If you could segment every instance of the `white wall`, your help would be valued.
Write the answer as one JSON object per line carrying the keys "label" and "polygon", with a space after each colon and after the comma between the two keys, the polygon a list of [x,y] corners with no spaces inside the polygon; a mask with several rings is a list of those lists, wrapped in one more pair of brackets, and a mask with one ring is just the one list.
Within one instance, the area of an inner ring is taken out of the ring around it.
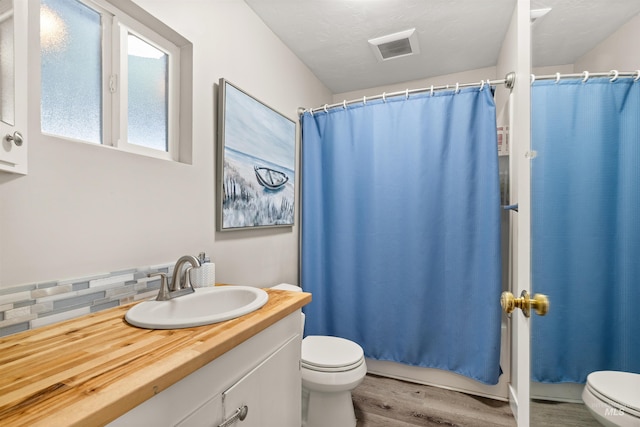
{"label": "white wall", "polygon": [[387,94],[402,91],[415,89],[428,88],[432,85],[436,86],[453,85],[454,88],[456,83],[471,83],[478,82],[489,79],[491,80],[496,79],[496,67],[488,67],[479,69],[426,78],[397,84],[375,87],[362,90],[333,94],[333,103],[339,103],[344,100],[348,100],[360,99],[364,96],[370,97],[380,95],[386,92]]}
{"label": "white wall", "polygon": [[[281,42],[241,0],[136,0],[139,4],[192,42],[194,47],[193,164],[189,165],[148,158],[94,145],[49,139],[41,135],[33,120],[39,113],[39,106],[30,109],[29,132],[29,174],[23,177],[0,173],[0,288],[35,282],[71,278],[90,274],[175,261],[180,255],[207,250],[216,264],[216,281],[262,286],[282,281],[297,282],[299,222],[292,228],[216,233],[215,143],[214,86],[222,76],[296,121],[297,107],[309,107],[331,102],[331,93]],[[40,89],[32,82],[30,91]]]}
{"label": "white wall", "polygon": [[607,72],[613,69],[621,71],[632,71],[640,68],[640,15],[637,15],[629,21],[618,30],[582,57],[578,59],[574,65],[574,72],[581,72],[585,70],[592,72]]}

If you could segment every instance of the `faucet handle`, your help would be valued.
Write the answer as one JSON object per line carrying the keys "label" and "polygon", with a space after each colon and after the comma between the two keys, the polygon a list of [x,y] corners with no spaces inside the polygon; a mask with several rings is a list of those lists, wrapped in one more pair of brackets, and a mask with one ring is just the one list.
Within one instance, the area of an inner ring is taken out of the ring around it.
{"label": "faucet handle", "polygon": [[167,273],[157,272],[155,273],[148,273],[146,276],[150,278],[158,276],[160,277],[160,287],[158,295],[156,300],[160,301],[164,301],[170,299],[168,284]]}
{"label": "faucet handle", "polygon": [[154,273],[148,273],[147,276],[148,278],[159,276],[161,277],[161,282],[166,282],[167,280],[167,274],[162,272],[156,272]]}
{"label": "faucet handle", "polygon": [[185,285],[184,288],[190,289],[194,292],[194,288],[192,283],[191,282],[191,272],[192,270],[201,268],[200,266],[196,267],[190,266],[185,270],[184,281]]}

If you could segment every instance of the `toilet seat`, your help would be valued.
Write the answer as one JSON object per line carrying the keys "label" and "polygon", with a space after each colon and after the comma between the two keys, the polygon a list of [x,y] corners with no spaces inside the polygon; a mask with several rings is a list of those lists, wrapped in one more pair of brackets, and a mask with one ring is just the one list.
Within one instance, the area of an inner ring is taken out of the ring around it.
{"label": "toilet seat", "polygon": [[342,367],[319,367],[302,361],[302,367],[311,370],[321,372],[334,372],[338,373],[340,372],[344,372],[356,369],[364,363],[364,358],[355,363]]}
{"label": "toilet seat", "polygon": [[613,407],[621,410],[628,415],[640,418],[640,374],[626,372],[610,371],[597,371],[588,375],[585,389],[597,398]]}
{"label": "toilet seat", "polygon": [[302,342],[301,364],[303,368],[321,372],[343,372],[352,370],[357,368],[364,363],[364,353],[362,348],[357,344],[353,342],[339,337],[323,336],[307,336]]}

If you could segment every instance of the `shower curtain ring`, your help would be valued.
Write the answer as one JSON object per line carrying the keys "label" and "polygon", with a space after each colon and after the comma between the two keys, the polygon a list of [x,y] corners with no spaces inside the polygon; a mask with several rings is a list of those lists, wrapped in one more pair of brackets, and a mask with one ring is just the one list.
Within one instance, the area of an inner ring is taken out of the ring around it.
{"label": "shower curtain ring", "polygon": [[409,96],[409,92],[408,87],[405,92],[405,99],[408,100]]}
{"label": "shower curtain ring", "polygon": [[323,108],[324,108],[325,113],[328,113],[328,104],[325,104]]}
{"label": "shower curtain ring", "polygon": [[535,74],[531,74],[530,77],[530,83],[531,85],[535,82],[536,76],[535,78]]}
{"label": "shower curtain ring", "polygon": [[615,82],[618,78],[619,73],[618,70],[611,70],[609,74],[610,75],[614,74],[613,75],[613,76],[610,80],[611,83]]}
{"label": "shower curtain ring", "polygon": [[454,92],[454,94],[455,94],[459,93],[460,89],[459,88],[459,82],[456,83],[456,88]]}
{"label": "shower curtain ring", "polygon": [[635,74],[634,81],[636,81],[640,80],[640,70],[636,70]]}
{"label": "shower curtain ring", "polygon": [[346,109],[347,109],[346,100],[347,99],[343,100],[343,108]]}
{"label": "shower curtain ring", "polygon": [[484,79],[483,81],[482,79],[481,82],[480,89],[478,90],[482,91],[484,87],[485,83]]}
{"label": "shower curtain ring", "polygon": [[430,96],[432,97],[434,94],[434,85],[431,85],[430,90]]}
{"label": "shower curtain ring", "polygon": [[386,104],[386,92],[383,92],[382,98],[384,103],[385,102]]}
{"label": "shower curtain ring", "polygon": [[365,106],[367,101],[366,100],[366,96],[363,96],[363,103]]}
{"label": "shower curtain ring", "polygon": [[560,81],[561,75],[559,72],[557,73],[556,74],[556,78],[555,82],[556,84]]}
{"label": "shower curtain ring", "polygon": [[588,81],[589,77],[589,73],[588,71],[584,71],[583,73],[584,77],[582,81],[584,83],[586,83]]}

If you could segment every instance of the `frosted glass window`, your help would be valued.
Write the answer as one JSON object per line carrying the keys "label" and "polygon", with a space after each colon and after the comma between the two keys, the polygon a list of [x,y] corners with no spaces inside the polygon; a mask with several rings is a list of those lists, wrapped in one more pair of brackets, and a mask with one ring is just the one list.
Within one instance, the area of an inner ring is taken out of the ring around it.
{"label": "frosted glass window", "polygon": [[[129,0],[40,0],[41,84],[41,129],[43,134],[105,145],[121,150],[158,158],[180,161],[180,144],[191,144],[192,94],[190,81],[181,82],[180,75],[191,75],[193,64],[191,54],[192,44],[177,33],[154,19],[140,8],[134,8],[126,13],[118,7],[129,3]],[[182,90],[183,84],[189,90]]]}
{"label": "frosted glass window", "polygon": [[41,46],[42,96],[41,106],[42,132],[102,144],[102,106],[101,83],[102,79],[101,48],[101,17],[98,12],[75,0],[42,0],[40,12],[41,28],[40,34]]}
{"label": "frosted glass window", "polygon": [[167,76],[168,55],[134,35],[129,34],[127,42],[128,48],[128,103],[127,107],[128,115],[128,143],[168,152],[167,123]]}
{"label": "frosted glass window", "polygon": [[14,52],[13,33],[14,29],[13,16],[10,11],[0,14],[0,120],[10,125],[14,125],[15,120],[14,113],[15,100],[14,87]]}

